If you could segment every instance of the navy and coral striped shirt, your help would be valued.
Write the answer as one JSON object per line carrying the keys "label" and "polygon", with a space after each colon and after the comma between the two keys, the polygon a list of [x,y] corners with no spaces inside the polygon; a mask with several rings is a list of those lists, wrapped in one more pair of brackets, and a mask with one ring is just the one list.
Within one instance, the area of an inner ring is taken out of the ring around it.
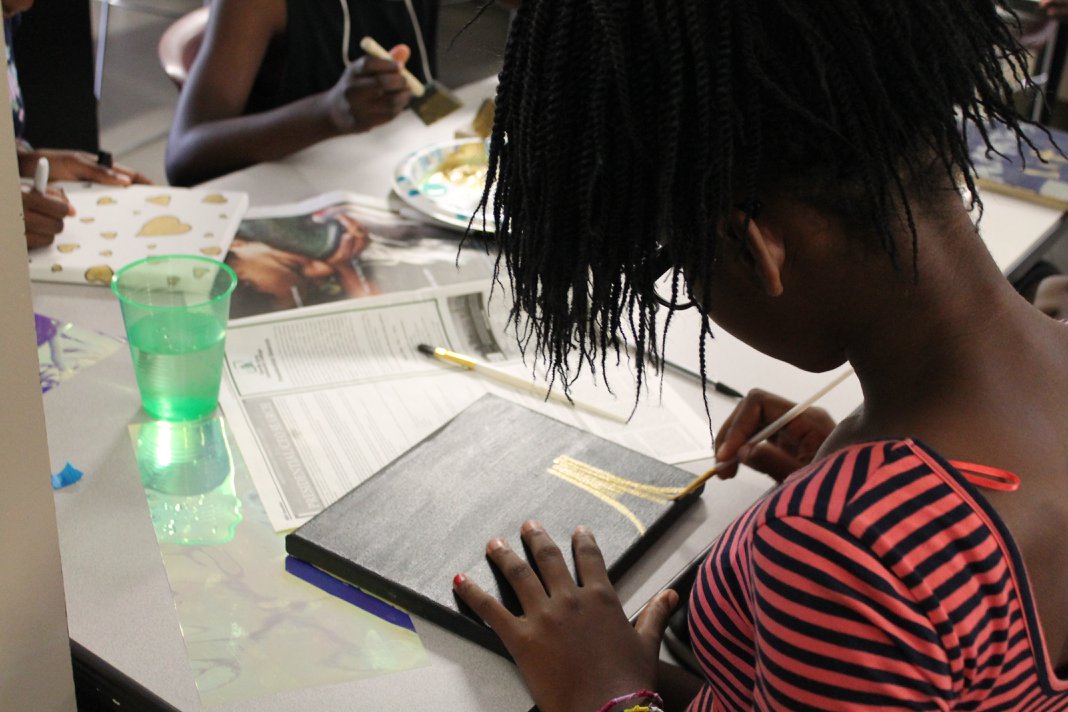
{"label": "navy and coral striped shirt", "polygon": [[1059,680],[1052,669],[1020,554],[1003,522],[955,466],[914,440],[897,440],[850,446],[800,471],[735,521],[718,541],[699,572],[690,602],[691,641],[709,682],[690,706],[691,711],[764,709],[1068,710],[1068,681]]}

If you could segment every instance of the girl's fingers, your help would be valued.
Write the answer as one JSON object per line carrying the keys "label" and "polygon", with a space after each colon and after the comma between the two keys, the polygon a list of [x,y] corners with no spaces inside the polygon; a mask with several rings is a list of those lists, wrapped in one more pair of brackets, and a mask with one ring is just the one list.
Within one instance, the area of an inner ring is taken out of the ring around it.
{"label": "girl's fingers", "polygon": [[490,541],[487,545],[486,551],[490,559],[513,589],[524,611],[530,610],[546,599],[546,591],[538,577],[528,563],[511,549],[503,540],[498,538]]}
{"label": "girl's fingers", "polygon": [[747,466],[759,472],[765,473],[778,482],[780,482],[799,468],[803,464],[794,457],[774,444],[765,442],[755,446],[744,461]]}
{"label": "girl's fingers", "polygon": [[515,618],[497,599],[490,595],[463,574],[457,574],[453,581],[453,588],[457,596],[468,606],[491,628],[503,637],[502,633]]}
{"label": "girl's fingers", "polygon": [[600,585],[611,586],[607,573],[603,555],[597,544],[591,531],[585,527],[578,527],[573,534],[572,541],[572,549],[577,575],[582,586]]}
{"label": "girl's fingers", "polygon": [[679,601],[678,593],[671,589],[667,589],[656,596],[643,609],[635,624],[635,629],[639,635],[650,643],[658,647],[662,638],[671,614],[677,606]]}
{"label": "girl's fingers", "polygon": [[575,584],[561,551],[554,541],[537,522],[532,520],[525,523],[521,529],[521,535],[538,569],[543,586],[550,596],[555,593],[575,588]]}

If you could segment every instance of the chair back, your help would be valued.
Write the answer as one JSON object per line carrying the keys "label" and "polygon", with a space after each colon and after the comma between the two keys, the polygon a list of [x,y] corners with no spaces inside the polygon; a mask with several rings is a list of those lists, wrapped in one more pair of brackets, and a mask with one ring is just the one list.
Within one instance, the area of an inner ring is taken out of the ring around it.
{"label": "chair back", "polygon": [[201,45],[207,25],[210,7],[204,6],[185,14],[174,22],[163,32],[158,47],[158,54],[163,70],[180,91],[184,84]]}

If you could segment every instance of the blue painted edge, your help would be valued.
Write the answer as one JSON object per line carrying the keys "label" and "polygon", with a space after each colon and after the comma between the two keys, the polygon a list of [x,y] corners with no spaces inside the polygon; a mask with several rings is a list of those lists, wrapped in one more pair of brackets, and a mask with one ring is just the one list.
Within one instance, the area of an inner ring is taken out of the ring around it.
{"label": "blue painted edge", "polygon": [[409,615],[403,611],[301,560],[288,555],[285,560],[285,568],[287,572],[326,592],[394,625],[415,632],[415,627]]}

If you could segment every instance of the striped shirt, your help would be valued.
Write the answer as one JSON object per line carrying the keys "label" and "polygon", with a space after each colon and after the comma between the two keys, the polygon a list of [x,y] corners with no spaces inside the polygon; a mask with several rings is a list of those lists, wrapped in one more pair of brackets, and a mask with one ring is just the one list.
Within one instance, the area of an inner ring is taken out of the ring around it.
{"label": "striped shirt", "polygon": [[1048,656],[1021,557],[1004,523],[955,466],[915,440],[899,440],[855,445],[841,450],[797,473],[730,525],[698,572],[689,607],[691,642],[708,681],[689,711],[767,709],[1068,710],[1068,681],[1058,680]]}

